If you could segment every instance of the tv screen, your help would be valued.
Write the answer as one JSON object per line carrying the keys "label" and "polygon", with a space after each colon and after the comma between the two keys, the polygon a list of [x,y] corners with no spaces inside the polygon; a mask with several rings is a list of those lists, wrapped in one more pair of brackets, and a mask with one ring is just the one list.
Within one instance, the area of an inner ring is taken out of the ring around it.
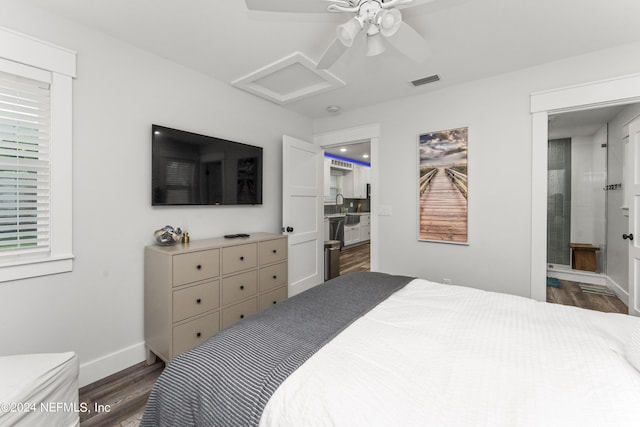
{"label": "tv screen", "polygon": [[262,205],[263,148],[259,147],[217,138],[169,128],[157,125],[152,125],[152,206],[170,205]]}

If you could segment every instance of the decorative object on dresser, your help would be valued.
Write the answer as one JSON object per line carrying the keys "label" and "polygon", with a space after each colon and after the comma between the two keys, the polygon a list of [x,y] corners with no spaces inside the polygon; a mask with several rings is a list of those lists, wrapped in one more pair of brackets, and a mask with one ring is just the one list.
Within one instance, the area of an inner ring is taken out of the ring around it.
{"label": "decorative object on dresser", "polygon": [[175,228],[169,225],[167,225],[162,228],[154,232],[154,238],[157,244],[162,245],[173,245],[183,240],[183,235],[182,231],[180,227]]}
{"label": "decorative object on dresser", "polygon": [[203,240],[193,240],[188,244],[172,246],[146,246],[145,251],[145,341],[148,363],[154,363],[156,355],[167,362],[179,354],[194,347],[219,331],[244,318],[254,314],[288,298],[288,273],[287,236],[268,233],[254,233],[249,237],[237,240],[222,237]]}

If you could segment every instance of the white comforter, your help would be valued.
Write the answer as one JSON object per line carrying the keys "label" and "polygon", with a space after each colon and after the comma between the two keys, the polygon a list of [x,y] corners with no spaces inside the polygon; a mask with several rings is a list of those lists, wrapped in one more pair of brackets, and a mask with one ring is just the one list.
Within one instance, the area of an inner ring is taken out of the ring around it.
{"label": "white comforter", "polygon": [[524,298],[461,287],[444,285],[416,279],[354,323],[312,357],[282,384],[267,404],[261,420],[261,427],[353,426],[546,426],[623,426],[640,425],[640,373],[625,359],[625,345],[634,329],[640,329],[640,319],[618,314],[607,314],[552,304],[540,303]]}

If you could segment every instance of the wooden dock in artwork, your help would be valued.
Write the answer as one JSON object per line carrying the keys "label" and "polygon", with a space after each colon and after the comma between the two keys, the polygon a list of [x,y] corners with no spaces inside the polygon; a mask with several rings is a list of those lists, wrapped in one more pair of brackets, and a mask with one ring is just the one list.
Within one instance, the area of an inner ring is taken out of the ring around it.
{"label": "wooden dock in artwork", "polygon": [[433,240],[464,243],[468,241],[468,221],[467,214],[468,206],[466,198],[447,175],[444,168],[439,168],[437,172],[420,198],[420,228],[419,239],[424,240]]}

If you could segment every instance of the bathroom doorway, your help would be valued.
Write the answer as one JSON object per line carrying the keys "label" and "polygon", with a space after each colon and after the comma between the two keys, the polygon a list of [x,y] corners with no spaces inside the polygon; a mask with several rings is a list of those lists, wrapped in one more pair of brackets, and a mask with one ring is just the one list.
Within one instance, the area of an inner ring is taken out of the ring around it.
{"label": "bathroom doorway", "polygon": [[[640,114],[640,104],[628,104],[589,109],[549,115],[548,122],[547,262],[547,277],[557,278],[583,284],[602,286],[604,291],[611,291],[627,302],[628,243],[621,238],[628,226],[628,211],[625,193],[625,163],[628,137],[625,141],[625,132],[631,119]],[[580,258],[593,260],[593,268],[575,265]],[[583,244],[588,251],[582,253],[580,248]]]}

